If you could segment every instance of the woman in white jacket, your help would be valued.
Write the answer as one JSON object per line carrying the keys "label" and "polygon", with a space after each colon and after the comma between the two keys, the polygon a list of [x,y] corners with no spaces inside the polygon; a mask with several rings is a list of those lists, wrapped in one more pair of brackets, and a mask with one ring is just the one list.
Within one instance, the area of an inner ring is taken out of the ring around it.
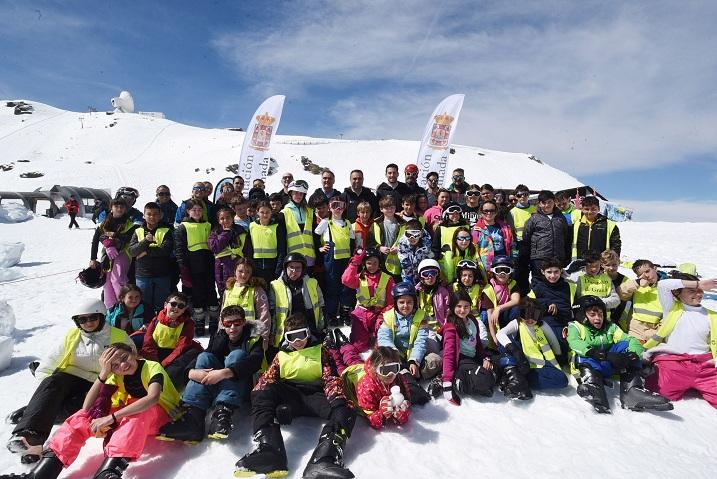
{"label": "woman in white jacket", "polygon": [[133,343],[123,330],[110,326],[105,320],[106,308],[101,300],[83,301],[74,312],[72,318],[76,326],[65,335],[64,340],[45,357],[35,371],[35,375],[40,383],[18,421],[7,447],[12,452],[22,454],[21,461],[26,464],[39,460],[43,445],[50,433],[57,416],[63,411],[73,413],[81,407],[85,396],[100,372],[99,357],[107,346],[116,342],[123,342],[134,347]]}

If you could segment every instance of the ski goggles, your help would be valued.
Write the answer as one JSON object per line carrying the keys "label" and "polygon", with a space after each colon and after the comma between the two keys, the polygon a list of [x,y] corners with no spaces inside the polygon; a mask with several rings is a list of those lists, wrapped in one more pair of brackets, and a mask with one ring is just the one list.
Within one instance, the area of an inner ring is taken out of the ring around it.
{"label": "ski goggles", "polygon": [[432,278],[437,277],[439,273],[438,270],[434,269],[428,269],[420,272],[420,277],[423,278]]}
{"label": "ski goggles", "polygon": [[135,198],[135,199],[139,197],[139,193],[137,189],[130,187],[122,187],[118,189],[116,193],[116,197],[124,196],[131,197]]}
{"label": "ski goggles", "polygon": [[207,191],[207,188],[198,186],[195,186],[191,189],[194,191]]}
{"label": "ski goggles", "polygon": [[462,180],[466,177],[463,175],[453,175],[452,178],[454,180]]}
{"label": "ski goggles", "polygon": [[345,204],[344,202],[337,201],[330,203],[330,205],[329,205],[331,209],[343,209],[345,208]]}
{"label": "ski goggles", "polygon": [[470,260],[461,260],[456,264],[456,269],[462,268],[473,269],[477,269],[478,267],[476,263],[474,261]]}
{"label": "ski goggles", "polygon": [[445,211],[446,214],[459,213],[463,212],[462,211],[461,207],[457,205],[453,205],[453,206],[448,207]]}
{"label": "ski goggles", "polygon": [[472,197],[480,196],[480,192],[478,191],[467,191],[465,194],[465,196]]}
{"label": "ski goggles", "polygon": [[172,308],[183,309],[187,307],[187,304],[185,303],[174,301],[167,302]]}
{"label": "ski goggles", "polygon": [[387,377],[385,376],[395,375],[399,373],[401,367],[400,363],[396,362],[392,362],[390,363],[386,363],[382,364],[377,367],[377,373],[382,376]]}
{"label": "ski goggles", "polygon": [[291,343],[307,339],[309,336],[309,328],[302,328],[294,330],[285,332],[285,337],[288,342]]}
{"label": "ski goggles", "polygon": [[245,320],[241,319],[237,319],[235,320],[222,320],[222,324],[224,328],[229,329],[233,327],[239,327],[245,324]]}
{"label": "ski goggles", "polygon": [[102,313],[93,313],[89,314],[84,314],[71,316],[74,322],[79,325],[84,324],[88,322],[99,321],[105,317]]}
{"label": "ski goggles", "polygon": [[405,236],[410,239],[417,239],[421,237],[423,233],[419,230],[408,230],[406,231],[405,232]]}
{"label": "ski goggles", "polygon": [[509,275],[513,273],[513,268],[512,268],[508,266],[498,266],[492,269],[495,274],[502,275]]}
{"label": "ski goggles", "polygon": [[469,234],[468,236],[464,235],[458,235],[460,236],[456,236],[456,240],[459,241],[471,241],[472,238]]}

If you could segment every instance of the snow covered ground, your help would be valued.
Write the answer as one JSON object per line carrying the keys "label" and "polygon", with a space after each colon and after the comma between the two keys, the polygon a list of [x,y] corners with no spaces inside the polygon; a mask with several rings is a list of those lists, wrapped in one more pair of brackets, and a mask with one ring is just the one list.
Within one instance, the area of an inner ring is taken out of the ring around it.
{"label": "snow covered ground", "polygon": [[[358,478],[385,477],[435,478],[440,477],[621,477],[712,478],[717,464],[717,411],[700,399],[692,398],[676,403],[673,412],[656,414],[628,412],[620,409],[616,390],[610,391],[613,415],[596,415],[571,387],[558,393],[540,394],[531,402],[507,402],[499,392],[492,399],[466,399],[460,408],[440,400],[414,410],[409,425],[376,433],[359,420],[346,450],[346,463]],[[34,158],[29,164],[20,163],[11,172],[0,172],[0,189],[29,190],[42,185],[71,184],[114,189],[124,184],[138,186],[142,192],[153,191],[156,185],[166,181],[175,191],[186,192],[195,178],[217,180],[226,173],[218,167],[228,162],[225,151],[213,155],[211,149],[231,141],[221,139],[235,134],[233,163],[241,145],[241,133],[167,125],[167,120],[131,119],[154,125],[153,134],[136,129],[136,144],[126,144],[127,161],[112,165],[102,157],[107,151],[99,139],[112,140],[108,132],[123,126],[124,116],[115,127],[97,127],[91,139],[84,138],[81,152],[72,146],[88,133],[87,114],[82,132],[76,114],[58,110],[46,116],[45,129],[36,124],[35,139],[23,137],[15,118],[0,117],[0,151],[3,157]],[[37,216],[23,223],[0,223],[0,240],[26,244],[21,263],[16,266],[24,275],[15,281],[0,283],[0,299],[11,304],[16,318],[14,354],[9,368],[0,373],[0,415],[4,416],[27,402],[37,384],[25,366],[63,338],[67,329],[73,326],[69,316],[75,303],[100,294],[75,282],[76,273],[88,263],[93,224],[87,219],[79,219],[81,230],[67,230],[67,217],[53,219]],[[251,448],[250,428],[246,410],[238,413],[237,426],[227,442],[206,441],[194,447],[149,440],[144,456],[127,470],[125,478],[162,478],[231,477],[235,460]],[[647,257],[663,263],[693,261],[704,276],[717,276],[717,223],[622,223],[623,256],[632,259]],[[374,142],[363,142],[373,161],[360,161],[359,147],[346,162],[337,142],[334,160],[327,157],[326,165],[340,172],[338,186],[344,184],[350,169],[360,165],[372,185],[379,182],[387,159],[405,158],[404,164],[412,160],[401,150],[406,142]],[[289,458],[290,477],[299,477],[314,447],[321,427],[318,419],[300,418],[283,430]],[[90,478],[102,459],[100,440],[91,439],[77,462],[62,477],[79,479]],[[182,128],[186,137],[181,152],[164,143],[162,149],[136,149],[136,145],[169,129]],[[279,159],[280,171],[293,170],[297,177],[309,178],[312,188],[318,187],[318,178],[302,171],[297,161],[288,155]],[[0,445],[0,473],[27,469]],[[210,174],[193,171],[201,162],[182,156],[190,147],[208,158],[200,164],[215,164],[218,168]],[[71,116],[79,131],[54,136],[51,123]],[[536,180],[569,180],[569,176],[547,167],[535,170]],[[18,168],[32,169],[39,164],[46,177],[17,180]],[[10,437],[12,426],[0,422],[0,443]],[[44,152],[70,151],[65,158],[52,157]],[[83,164],[82,155],[104,165]],[[477,171],[473,176],[484,182],[489,177]],[[217,137],[215,143],[204,141],[208,133]],[[108,124],[112,117],[96,116]],[[44,119],[30,116],[26,122]],[[150,200],[145,194],[138,203]],[[279,188],[270,182],[268,190]]]}

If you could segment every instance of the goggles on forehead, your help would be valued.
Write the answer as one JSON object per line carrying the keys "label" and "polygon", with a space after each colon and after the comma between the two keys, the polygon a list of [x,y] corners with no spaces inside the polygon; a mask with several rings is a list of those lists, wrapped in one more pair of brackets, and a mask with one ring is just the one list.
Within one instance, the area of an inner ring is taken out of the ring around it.
{"label": "goggles on forehead", "polygon": [[290,343],[303,340],[309,337],[309,328],[301,328],[294,330],[285,332],[285,336],[286,340]]}
{"label": "goggles on forehead", "polygon": [[390,363],[386,363],[382,364],[377,367],[377,373],[382,376],[386,376],[398,374],[401,368],[400,363],[396,362],[392,362]]}
{"label": "goggles on forehead", "polygon": [[498,266],[492,269],[495,274],[504,275],[508,275],[512,274],[513,270],[514,269],[508,266]]}

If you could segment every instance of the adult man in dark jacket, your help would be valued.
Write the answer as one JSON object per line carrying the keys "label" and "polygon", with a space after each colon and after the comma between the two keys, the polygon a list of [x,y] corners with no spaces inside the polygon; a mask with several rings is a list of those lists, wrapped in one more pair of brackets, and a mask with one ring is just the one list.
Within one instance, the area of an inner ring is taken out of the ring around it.
{"label": "adult man in dark jacket", "polygon": [[361,170],[356,169],[351,171],[350,176],[350,182],[351,186],[344,189],[343,198],[347,204],[346,212],[348,220],[353,223],[357,217],[357,204],[363,201],[367,202],[371,205],[373,218],[379,215],[378,201],[375,194],[369,189],[363,187],[364,176]]}
{"label": "adult man in dark jacket", "polygon": [[[394,203],[398,209],[402,203],[402,199],[404,195],[408,194],[408,189],[405,183],[398,181],[399,170],[397,165],[393,163],[386,166],[385,173],[387,181],[380,184],[376,190],[376,194],[379,200],[384,196],[392,196],[394,199]],[[374,216],[379,216],[375,212]]]}
{"label": "adult man in dark jacket", "polygon": [[539,278],[541,262],[550,258],[556,258],[564,267],[570,261],[571,243],[571,232],[564,217],[561,212],[555,209],[554,193],[543,189],[538,196],[538,209],[526,222],[519,254],[523,257],[528,256],[530,263],[530,268],[533,278]]}

